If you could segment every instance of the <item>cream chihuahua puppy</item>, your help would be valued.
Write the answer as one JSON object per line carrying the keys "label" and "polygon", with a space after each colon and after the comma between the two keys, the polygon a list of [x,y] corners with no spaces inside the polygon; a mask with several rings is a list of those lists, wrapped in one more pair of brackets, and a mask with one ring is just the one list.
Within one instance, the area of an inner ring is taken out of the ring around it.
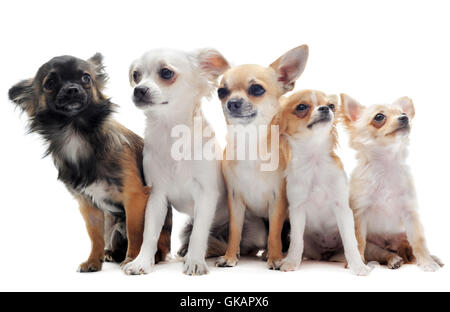
{"label": "cream chihuahua puppy", "polygon": [[289,207],[289,214],[291,225],[291,243],[287,257],[282,262],[281,271],[294,271],[300,264],[303,257],[308,259],[338,261],[343,260],[344,255],[351,270],[358,275],[366,275],[372,270],[363,263],[357,247],[354,225],[353,215],[348,203],[348,182],[342,163],[334,151],[337,145],[337,131],[336,127],[337,119],[335,115],[338,103],[337,96],[328,96],[319,91],[305,90],[293,94],[282,101],[282,110],[275,116],[273,124],[280,126],[280,147],[284,158],[288,159],[285,172],[287,196]]}
{"label": "cream chihuahua puppy", "polygon": [[[214,89],[217,79],[229,66],[225,58],[216,50],[206,49],[190,53],[174,50],[160,49],[148,52],[133,63],[130,69],[130,81],[134,89],[133,100],[138,108],[142,109],[147,118],[144,153],[144,172],[148,185],[152,185],[152,195],[146,207],[144,237],[140,253],[136,259],[123,267],[126,274],[148,274],[154,264],[153,258],[157,248],[157,241],[163,225],[168,205],[172,205],[177,210],[187,214],[194,219],[189,248],[184,259],[184,273],[190,275],[202,275],[208,272],[205,256],[210,228],[214,218],[217,206],[224,205],[222,209],[218,209],[219,213],[226,210],[225,188],[221,171],[220,160],[214,159],[197,158],[189,151],[186,159],[175,159],[173,153],[174,142],[180,139],[173,136],[173,130],[180,127],[195,136],[194,119],[202,122],[201,134],[208,126],[201,109],[201,101],[205,96],[209,96]],[[200,147],[201,151],[209,141],[202,140]],[[192,147],[197,144],[194,137]],[[214,133],[210,133],[210,138],[214,138]]]}
{"label": "cream chihuahua puppy", "polygon": [[350,204],[354,214],[356,226],[356,233],[361,254],[365,256],[365,261],[376,261],[393,269],[400,267],[403,262],[409,262],[413,258],[408,251],[410,244],[418,265],[425,271],[437,271],[441,264],[440,260],[430,255],[426,244],[422,226],[417,209],[418,207],[412,176],[406,162],[410,128],[410,122],[413,118],[415,113],[413,102],[407,97],[400,98],[391,105],[374,105],[366,108],[347,95],[341,94],[344,123],[350,135],[350,144],[357,152],[357,166],[351,175],[350,190]]}
{"label": "cream chihuahua puppy", "polygon": [[[267,141],[271,129],[267,127],[278,110],[280,97],[285,93],[293,89],[296,79],[303,73],[308,57],[308,47],[304,45],[289,51],[268,67],[253,65],[243,65],[230,69],[225,73],[218,90],[229,129],[225,154],[222,166],[227,188],[230,217],[228,246],[225,256],[220,258],[215,265],[223,267],[235,266],[238,262],[240,241],[246,212],[246,207],[254,216],[269,219],[268,259],[268,267],[272,269],[278,269],[282,258],[282,252],[281,233],[286,213],[285,185],[282,171],[277,167],[272,170],[264,171],[262,165],[264,161],[261,156],[259,146],[251,146],[248,139],[244,143],[247,153],[239,160],[238,145],[235,141],[235,135],[244,137],[248,134],[259,143]],[[236,130],[230,134],[230,129]],[[253,157],[249,155],[255,152]]]}

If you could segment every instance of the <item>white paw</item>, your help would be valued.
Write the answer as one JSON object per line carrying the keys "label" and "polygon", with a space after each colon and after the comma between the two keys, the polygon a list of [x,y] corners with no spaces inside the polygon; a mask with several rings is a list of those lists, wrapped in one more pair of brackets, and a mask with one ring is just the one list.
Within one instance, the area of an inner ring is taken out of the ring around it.
{"label": "white paw", "polygon": [[428,272],[434,272],[439,270],[440,269],[440,265],[432,260],[430,260],[428,261],[423,263],[419,263],[418,265],[423,271]]}
{"label": "white paw", "polygon": [[373,268],[370,267],[366,265],[362,264],[360,265],[358,265],[350,267],[350,268],[355,275],[360,276],[365,276],[369,275]]}
{"label": "white paw", "polygon": [[289,258],[285,258],[281,261],[281,265],[280,270],[284,272],[291,272],[297,270],[297,269],[299,266],[299,262]]}
{"label": "white paw", "polygon": [[396,256],[389,259],[387,264],[388,268],[392,269],[396,269],[400,268],[403,264],[403,260],[400,256],[396,255]]}
{"label": "white paw", "polygon": [[123,266],[122,269],[127,275],[136,275],[147,274],[151,272],[154,264],[150,259],[143,259],[143,257],[138,256],[135,260],[128,263]]}
{"label": "white paw", "polygon": [[218,259],[216,262],[216,267],[234,267],[237,265],[238,261],[238,259],[237,258],[231,259],[229,259],[224,256],[223,256],[219,258]]}
{"label": "white paw", "polygon": [[205,260],[204,259],[202,260],[186,259],[183,266],[183,273],[187,275],[193,276],[197,276],[204,275],[208,273],[208,267]]}

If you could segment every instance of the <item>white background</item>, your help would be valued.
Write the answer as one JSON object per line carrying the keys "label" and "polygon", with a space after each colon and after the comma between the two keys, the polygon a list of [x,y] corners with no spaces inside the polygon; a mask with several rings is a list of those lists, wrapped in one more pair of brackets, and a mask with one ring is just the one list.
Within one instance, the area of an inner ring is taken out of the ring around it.
{"label": "white background", "polygon": [[[1,200],[0,227],[0,290],[78,290],[213,291],[386,290],[450,290],[448,266],[437,273],[424,273],[414,266],[408,266],[396,271],[378,268],[368,277],[357,277],[337,264],[305,263],[299,271],[292,273],[271,272],[265,269],[265,264],[257,260],[243,260],[237,268],[221,269],[212,267],[209,276],[189,277],[181,274],[181,263],[159,264],[151,275],[130,277],[123,274],[116,265],[106,264],[102,273],[76,274],[77,265],[88,257],[90,243],[76,204],[62,184],[56,180],[57,174],[50,158],[42,159],[44,148],[37,135],[25,135],[26,118],[7,99],[7,89],[21,79],[32,77],[40,65],[56,55],[67,54],[87,58],[98,51],[104,54],[110,81],[107,93],[121,107],[116,119],[139,134],[143,135],[144,117],[131,102],[131,89],[128,84],[128,68],[131,61],[150,48],[171,47],[189,50],[201,47],[214,47],[223,53],[232,64],[254,63],[267,65],[289,49],[304,43],[310,46],[310,58],[303,75],[298,81],[296,89],[312,88],[331,93],[346,92],[364,104],[391,102],[403,95],[411,96],[416,106],[416,117],[413,127],[409,162],[412,166],[419,197],[420,209],[430,250],[450,265],[449,142],[450,23],[448,1],[307,1],[194,1],[126,1],[123,6],[111,1],[0,1],[1,50],[0,65]],[[224,131],[219,101],[215,98],[205,104],[205,110],[220,136]],[[354,165],[354,154],[348,147],[346,135],[341,135],[340,153],[349,174]],[[176,213],[173,240],[173,252],[179,247],[178,232],[185,219]]]}

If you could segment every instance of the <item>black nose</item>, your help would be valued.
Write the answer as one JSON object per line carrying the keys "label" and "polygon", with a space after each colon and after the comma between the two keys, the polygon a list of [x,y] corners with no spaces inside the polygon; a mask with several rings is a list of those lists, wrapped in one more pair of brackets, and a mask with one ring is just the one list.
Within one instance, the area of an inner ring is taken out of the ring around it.
{"label": "black nose", "polygon": [[149,87],[139,86],[134,88],[134,95],[136,99],[141,100],[142,100],[148,96]]}
{"label": "black nose", "polygon": [[329,112],[329,107],[327,106],[322,106],[318,108],[319,111],[323,113],[328,112]]}
{"label": "black nose", "polygon": [[398,118],[399,122],[403,125],[407,125],[409,123],[409,119],[407,115],[403,115]]}
{"label": "black nose", "polygon": [[230,112],[237,112],[241,109],[243,102],[243,100],[242,99],[230,99],[227,103],[227,107]]}
{"label": "black nose", "polygon": [[71,96],[77,96],[80,92],[79,88],[76,86],[71,86],[66,89],[66,95],[73,97]]}

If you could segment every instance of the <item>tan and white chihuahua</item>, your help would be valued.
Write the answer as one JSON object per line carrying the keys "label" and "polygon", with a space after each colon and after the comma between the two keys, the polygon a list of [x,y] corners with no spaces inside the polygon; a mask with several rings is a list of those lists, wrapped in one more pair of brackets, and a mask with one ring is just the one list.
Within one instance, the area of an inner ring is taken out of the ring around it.
{"label": "tan and white chihuahua", "polygon": [[[277,163],[274,169],[263,170],[264,157],[260,147],[267,143],[270,122],[278,110],[280,97],[285,93],[293,89],[295,82],[304,70],[308,56],[308,48],[305,44],[286,53],[268,67],[256,65],[241,65],[227,71],[222,79],[218,93],[228,125],[228,133],[226,150],[222,166],[228,192],[228,203],[230,215],[229,238],[226,254],[217,261],[216,265],[223,267],[235,266],[238,262],[239,248],[246,209],[252,214],[269,220],[268,257],[268,267],[272,269],[279,269],[282,257],[281,233],[286,214],[285,184],[283,174]],[[245,155],[239,159],[239,151],[234,136],[245,136],[248,134],[257,140],[257,147],[245,140],[245,149],[255,156]]]}
{"label": "tan and white chihuahua", "polygon": [[282,262],[281,271],[292,271],[298,268],[303,258],[315,260],[336,261],[342,261],[344,255],[351,270],[358,275],[367,275],[372,270],[364,264],[358,250],[355,233],[353,215],[348,203],[349,188],[347,178],[342,163],[334,151],[337,145],[336,112],[338,104],[337,95],[328,96],[321,91],[305,90],[293,94],[282,101],[282,107],[280,111],[274,118],[273,124],[280,126],[280,147],[285,159],[288,159],[285,172],[287,197],[289,206],[289,214],[291,225],[291,243],[287,257]]}
{"label": "tan and white chihuahua", "polygon": [[[422,225],[417,210],[418,206],[412,176],[406,163],[407,147],[409,142],[410,122],[416,114],[412,100],[406,97],[401,98],[390,105],[375,105],[368,107],[364,107],[348,95],[341,94],[344,123],[350,135],[350,146],[357,151],[357,166],[351,175],[350,190],[350,204],[355,217],[356,231],[360,252],[364,256],[366,261],[376,261],[393,269],[400,267],[405,262],[411,262],[415,256],[418,266],[427,271],[437,271],[442,264],[439,259],[430,255],[426,244]],[[410,250],[412,246],[412,255]]]}

